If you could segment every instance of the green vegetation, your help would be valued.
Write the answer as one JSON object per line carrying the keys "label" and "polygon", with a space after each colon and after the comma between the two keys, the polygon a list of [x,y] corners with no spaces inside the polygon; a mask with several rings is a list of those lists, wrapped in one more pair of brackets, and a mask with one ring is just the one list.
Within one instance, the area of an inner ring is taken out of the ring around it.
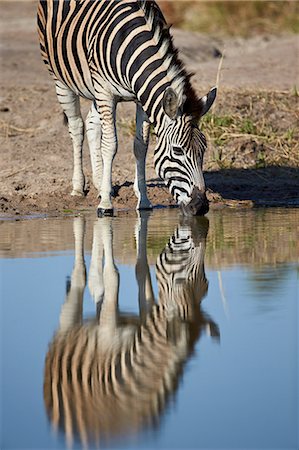
{"label": "green vegetation", "polygon": [[[204,116],[201,122],[200,127],[208,139],[208,149],[204,161],[204,170],[211,170],[233,168],[261,168],[273,165],[280,166],[299,167],[299,161],[298,95],[296,87],[292,92],[276,92],[226,91],[220,90],[213,111]],[[135,120],[121,118],[118,124],[126,135],[133,137],[135,133]],[[152,142],[154,142],[153,131],[152,134]]]}
{"label": "green vegetation", "polygon": [[130,119],[128,120],[124,118],[121,118],[117,120],[117,126],[123,131],[126,136],[134,136],[136,131],[136,123],[134,119]]}
{"label": "green vegetation", "polygon": [[222,92],[217,100],[216,110],[208,114],[202,119],[201,126],[209,141],[209,150],[205,160],[205,169],[230,168],[259,168],[273,165],[294,167],[299,165],[299,141],[297,99],[295,94],[282,92],[263,92],[253,93],[245,91],[241,92]]}
{"label": "green vegetation", "polygon": [[299,3],[296,1],[181,1],[166,1],[160,0],[159,4],[165,15],[168,22],[174,24],[175,26],[189,30],[217,34],[222,33],[232,35],[252,36],[261,33],[299,32]]}
{"label": "green vegetation", "polygon": [[63,213],[66,214],[72,214],[74,211],[71,209],[63,209]]}

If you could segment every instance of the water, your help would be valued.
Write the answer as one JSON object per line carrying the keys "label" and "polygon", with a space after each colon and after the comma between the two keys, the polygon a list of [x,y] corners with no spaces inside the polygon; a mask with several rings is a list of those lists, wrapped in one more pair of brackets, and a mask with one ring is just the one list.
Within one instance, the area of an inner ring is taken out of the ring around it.
{"label": "water", "polygon": [[114,218],[97,219],[93,216],[1,222],[1,428],[1,449],[108,448],[293,449],[298,447],[298,209],[259,209],[242,211],[226,210],[209,212],[209,221],[202,219],[182,223],[177,210],[159,210],[149,215],[124,214]]}

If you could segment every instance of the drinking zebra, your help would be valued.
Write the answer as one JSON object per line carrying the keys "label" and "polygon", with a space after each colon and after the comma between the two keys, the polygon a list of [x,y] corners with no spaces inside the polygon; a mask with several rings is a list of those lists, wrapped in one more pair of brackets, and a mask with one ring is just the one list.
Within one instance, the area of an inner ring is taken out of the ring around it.
{"label": "drinking zebra", "polygon": [[136,246],[137,250],[136,275],[138,284],[139,316],[120,313],[118,306],[119,274],[114,262],[113,249],[112,219],[107,217],[99,219],[94,226],[91,266],[89,272],[89,288],[96,302],[97,316],[83,322],[83,293],[86,282],[86,272],[84,260],[84,219],[74,218],[75,250],[75,263],[66,298],[61,310],[59,328],[50,344],[45,363],[44,396],[46,409],[54,428],[64,430],[70,447],[77,435],[85,448],[91,443],[110,439],[119,435],[135,433],[144,427],[156,425],[169,400],[176,392],[183,369],[201,334],[206,331],[214,337],[219,338],[218,326],[200,309],[200,303],[207,291],[208,285],[204,270],[204,257],[207,226],[196,222],[194,229],[188,224],[180,225],[157,260],[156,271],[158,283],[158,296],[155,302],[147,258],[146,247],[148,216],[143,216],[136,224]]}
{"label": "drinking zebra", "polygon": [[101,199],[98,208],[99,215],[112,213],[113,209],[111,198],[112,186],[112,163],[117,150],[117,141],[115,117],[117,102],[122,101],[136,101],[136,133],[134,141],[134,152],[136,163],[134,189],[138,199],[137,209],[151,209],[146,190],[145,163],[149,137],[150,124],[153,124],[157,140],[154,156],[154,164],[158,176],[163,179],[177,203],[182,206],[185,215],[203,215],[209,210],[202,170],[203,157],[207,142],[198,127],[198,120],[209,110],[216,96],[216,87],[205,96],[198,98],[190,83],[190,78],[179,58],[162,13],[154,1],[49,0],[38,2],[38,29],[42,57],[55,81],[57,96],[68,122],[69,131],[73,142],[74,165],[72,195],[83,195],[85,184],[82,163],[82,151],[84,126],[80,110],[79,96],[92,100],[92,105],[86,120],[86,132],[91,156],[93,183],[98,190]]}

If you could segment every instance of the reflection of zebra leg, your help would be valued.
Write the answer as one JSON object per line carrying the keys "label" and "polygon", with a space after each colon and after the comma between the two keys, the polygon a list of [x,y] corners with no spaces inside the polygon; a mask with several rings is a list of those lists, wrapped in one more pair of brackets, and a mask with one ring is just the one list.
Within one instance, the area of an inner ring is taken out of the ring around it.
{"label": "reflection of zebra leg", "polygon": [[83,296],[86,283],[86,271],[84,257],[84,243],[85,221],[83,217],[74,218],[73,227],[75,242],[75,260],[71,278],[65,301],[61,309],[60,320],[60,331],[65,332],[71,329],[76,324],[80,324],[82,320],[83,300]]}
{"label": "reflection of zebra leg", "polygon": [[107,327],[113,329],[117,326],[118,303],[119,281],[119,274],[114,262],[113,249],[113,243],[112,220],[110,217],[105,217],[98,219],[99,230],[102,240],[104,259],[103,275],[104,299],[102,304],[100,318],[99,322],[101,326]]}
{"label": "reflection of zebra leg", "polygon": [[138,283],[138,296],[140,316],[143,323],[147,314],[154,304],[154,296],[147,256],[147,229],[150,213],[144,211],[139,213],[138,214],[138,218],[136,222],[135,230],[136,248],[137,258],[135,270],[137,283]]}
{"label": "reflection of zebra leg", "polygon": [[101,305],[104,297],[103,270],[103,250],[104,252],[102,237],[102,219],[99,219],[94,222],[93,231],[93,237],[91,257],[88,279],[88,285],[90,293],[98,309]]}

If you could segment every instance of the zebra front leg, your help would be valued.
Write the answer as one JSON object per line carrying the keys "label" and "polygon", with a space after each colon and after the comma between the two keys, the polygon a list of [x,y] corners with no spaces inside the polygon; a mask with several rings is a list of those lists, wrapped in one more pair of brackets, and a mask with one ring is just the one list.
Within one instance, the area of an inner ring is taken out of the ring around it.
{"label": "zebra front leg", "polygon": [[100,117],[98,112],[94,103],[92,105],[86,119],[86,133],[90,152],[92,171],[92,176],[93,184],[98,191],[100,197],[100,192],[102,176],[102,167],[101,144],[101,128]]}
{"label": "zebra front leg", "polygon": [[61,105],[68,122],[68,128],[73,144],[73,176],[72,180],[73,188],[71,195],[76,196],[83,196],[84,194],[85,180],[83,170],[82,155],[84,135],[84,126],[81,114],[79,97],[61,82],[57,80],[56,83],[56,91],[59,103]]}
{"label": "zebra front leg", "polygon": [[99,113],[101,124],[102,133],[101,144],[101,151],[103,167],[102,168],[102,179],[100,193],[101,200],[98,206],[98,216],[107,215],[113,215],[113,208],[111,199],[112,185],[112,166],[113,160],[117,151],[117,140],[115,120],[116,106],[115,100],[111,97],[106,95],[96,102]]}
{"label": "zebra front leg", "polygon": [[135,175],[134,188],[135,194],[138,200],[136,209],[151,209],[152,206],[147,196],[146,186],[146,182],[145,165],[149,139],[150,124],[146,115],[141,106],[137,104],[136,113],[136,133],[134,141],[134,153],[136,161],[135,171]]}

